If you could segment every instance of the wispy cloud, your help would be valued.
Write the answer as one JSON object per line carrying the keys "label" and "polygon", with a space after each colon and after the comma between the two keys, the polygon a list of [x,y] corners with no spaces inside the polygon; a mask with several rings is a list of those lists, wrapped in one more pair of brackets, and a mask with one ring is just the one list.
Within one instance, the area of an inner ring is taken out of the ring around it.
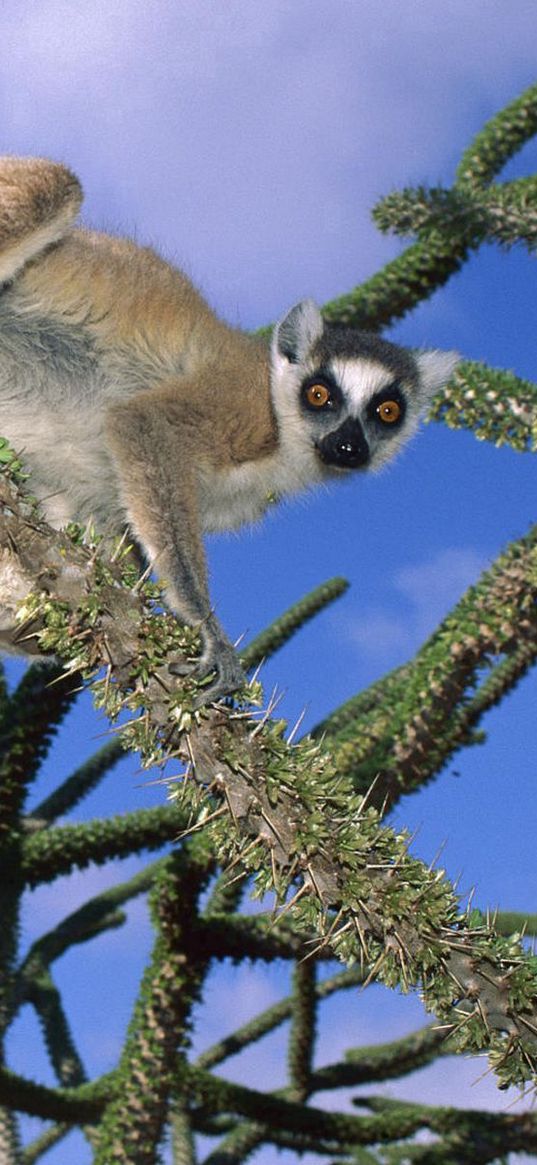
{"label": "wispy cloud", "polygon": [[66,159],[80,171],[87,193],[87,211],[94,222],[138,233],[177,255],[229,315],[241,313],[245,325],[270,318],[305,292],[323,298],[347,289],[393,252],[394,244],[381,238],[369,220],[369,207],[378,196],[403,180],[438,180],[474,112],[477,130],[484,109],[512,96],[512,68],[533,73],[534,6],[518,4],[516,20],[506,20],[502,7],[487,0],[415,7],[386,0],[381,13],[373,0],[364,3],[276,0],[255,8],[246,0],[230,0],[228,4],[160,1],[157,8],[131,0],[76,6],[65,0],[19,3],[9,0],[2,8],[2,135],[4,151],[46,153]]}
{"label": "wispy cloud", "polygon": [[381,607],[370,606],[360,617],[340,627],[346,636],[364,652],[380,661],[400,659],[413,652],[422,640],[429,635],[470,584],[475,582],[487,563],[486,557],[474,547],[453,547],[438,551],[435,555],[418,563],[401,568],[394,575],[389,588],[394,601]]}
{"label": "wispy cloud", "polygon": [[433,557],[418,564],[400,569],[395,576],[394,583],[395,588],[412,605],[416,630],[422,634],[428,634],[459,598],[465,589],[475,581],[487,564],[485,556],[473,547],[460,548],[454,547],[441,550]]}

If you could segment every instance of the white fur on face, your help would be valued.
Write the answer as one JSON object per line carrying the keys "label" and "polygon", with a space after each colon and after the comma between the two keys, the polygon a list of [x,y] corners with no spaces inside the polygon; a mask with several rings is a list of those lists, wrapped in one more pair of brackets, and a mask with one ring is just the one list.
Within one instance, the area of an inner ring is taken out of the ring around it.
{"label": "white fur on face", "polygon": [[384,388],[388,388],[394,382],[394,374],[382,364],[374,360],[358,358],[351,359],[341,358],[335,358],[330,361],[329,368],[342,390],[349,412],[353,416],[359,416],[372,397]]}

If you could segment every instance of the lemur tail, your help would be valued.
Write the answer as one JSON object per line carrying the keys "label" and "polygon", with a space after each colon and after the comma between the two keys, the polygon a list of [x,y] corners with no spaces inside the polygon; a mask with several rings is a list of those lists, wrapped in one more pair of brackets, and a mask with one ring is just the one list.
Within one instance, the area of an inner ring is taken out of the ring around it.
{"label": "lemur tail", "polygon": [[22,267],[47,247],[61,238],[70,228],[79,210],[83,195],[78,179],[63,165],[42,159],[7,157],[0,157],[0,284],[12,279]]}

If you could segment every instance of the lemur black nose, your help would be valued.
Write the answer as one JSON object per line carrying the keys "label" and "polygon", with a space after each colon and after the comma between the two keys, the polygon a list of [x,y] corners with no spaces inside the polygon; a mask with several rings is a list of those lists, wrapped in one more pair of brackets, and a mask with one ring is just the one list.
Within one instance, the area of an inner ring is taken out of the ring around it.
{"label": "lemur black nose", "polygon": [[324,464],[349,469],[363,467],[368,464],[370,457],[369,447],[360,423],[357,419],[348,418],[340,427],[330,432],[327,436],[317,443],[318,452]]}

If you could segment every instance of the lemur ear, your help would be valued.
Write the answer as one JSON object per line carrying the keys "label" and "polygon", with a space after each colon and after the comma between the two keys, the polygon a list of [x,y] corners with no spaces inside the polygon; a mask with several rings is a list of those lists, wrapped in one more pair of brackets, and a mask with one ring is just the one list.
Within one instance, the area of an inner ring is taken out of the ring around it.
{"label": "lemur ear", "polygon": [[292,364],[297,364],[305,357],[317,340],[321,337],[323,330],[323,321],[319,309],[313,300],[307,299],[296,304],[277,325],[274,332],[273,347],[274,354],[284,358]]}
{"label": "lemur ear", "polygon": [[414,352],[420,380],[420,388],[425,397],[429,398],[447,384],[460,360],[459,353],[452,351],[420,350]]}

